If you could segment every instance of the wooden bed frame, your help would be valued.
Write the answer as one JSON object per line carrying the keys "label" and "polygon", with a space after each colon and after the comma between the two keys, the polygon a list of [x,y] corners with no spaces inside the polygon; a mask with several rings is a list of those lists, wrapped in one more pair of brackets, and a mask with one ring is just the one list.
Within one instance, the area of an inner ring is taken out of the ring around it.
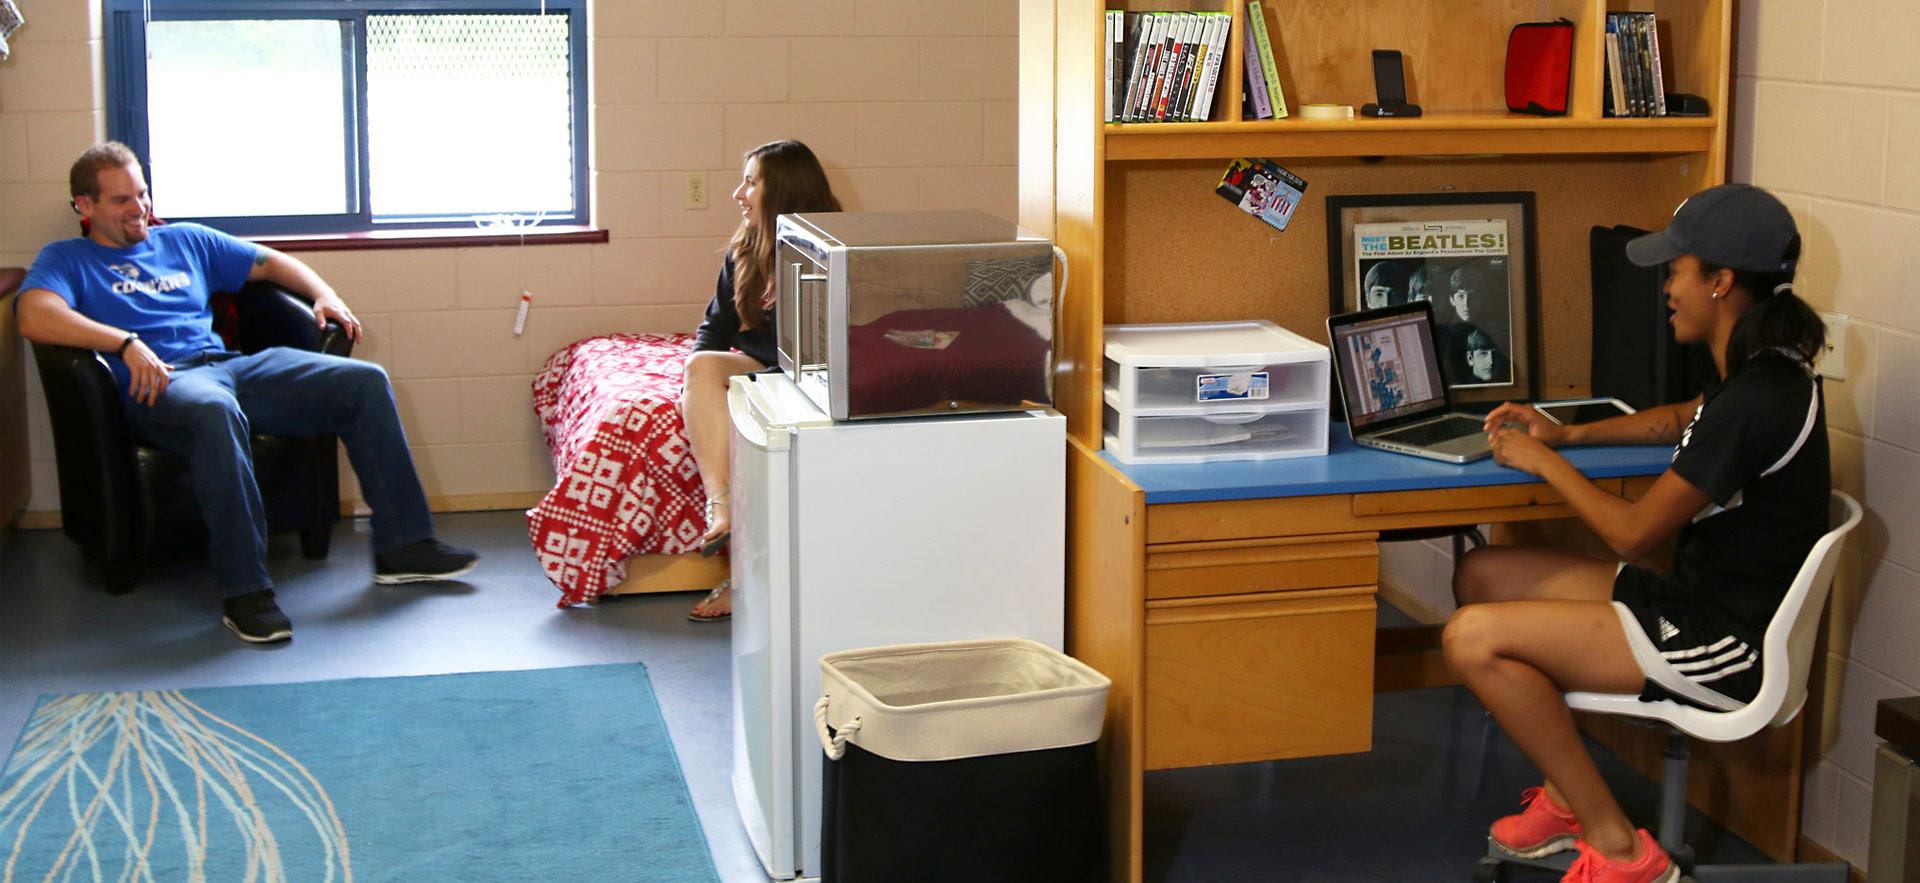
{"label": "wooden bed frame", "polygon": [[627,575],[624,581],[604,593],[608,595],[625,595],[710,590],[730,575],[729,557],[723,554],[703,559],[696,551],[676,554],[649,554],[633,556],[627,560]]}

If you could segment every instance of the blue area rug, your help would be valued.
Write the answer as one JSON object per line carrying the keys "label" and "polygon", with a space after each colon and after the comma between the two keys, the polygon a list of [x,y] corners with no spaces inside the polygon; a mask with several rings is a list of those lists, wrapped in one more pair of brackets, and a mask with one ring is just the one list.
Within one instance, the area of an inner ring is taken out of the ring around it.
{"label": "blue area rug", "polygon": [[718,879],[643,666],[600,665],[557,669],[148,692],[75,694],[42,698],[0,776],[0,878],[17,880],[568,881],[701,881]]}

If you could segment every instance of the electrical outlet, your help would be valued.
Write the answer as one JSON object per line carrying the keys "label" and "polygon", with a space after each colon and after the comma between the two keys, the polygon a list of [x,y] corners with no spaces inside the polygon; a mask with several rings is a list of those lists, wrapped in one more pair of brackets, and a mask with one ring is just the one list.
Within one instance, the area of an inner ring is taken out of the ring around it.
{"label": "electrical outlet", "polygon": [[686,173],[686,179],[684,201],[684,208],[691,210],[701,210],[707,208],[708,202],[706,173],[702,171],[695,171]]}
{"label": "electrical outlet", "polygon": [[1820,373],[1827,379],[1841,381],[1846,380],[1846,348],[1847,328],[1850,317],[1846,314],[1820,312],[1819,314],[1826,327],[1826,341],[1824,350],[1816,360],[1816,365]]}

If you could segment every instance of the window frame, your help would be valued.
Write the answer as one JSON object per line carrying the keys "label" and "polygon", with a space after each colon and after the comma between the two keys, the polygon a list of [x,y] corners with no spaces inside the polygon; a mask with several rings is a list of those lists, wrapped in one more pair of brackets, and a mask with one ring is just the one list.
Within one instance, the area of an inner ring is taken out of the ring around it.
{"label": "window frame", "polygon": [[103,0],[109,137],[127,144],[147,167],[152,167],[147,114],[146,21],[317,19],[340,21],[342,32],[343,115],[347,143],[343,185],[351,184],[348,212],[342,214],[242,216],[169,219],[197,221],[240,236],[353,234],[386,231],[475,229],[473,217],[416,216],[375,221],[371,211],[365,52],[368,16],[416,14],[529,14],[562,12],[568,15],[569,72],[572,121],[573,212],[545,214],[537,223],[541,227],[577,227],[590,223],[590,194],[587,0]]}

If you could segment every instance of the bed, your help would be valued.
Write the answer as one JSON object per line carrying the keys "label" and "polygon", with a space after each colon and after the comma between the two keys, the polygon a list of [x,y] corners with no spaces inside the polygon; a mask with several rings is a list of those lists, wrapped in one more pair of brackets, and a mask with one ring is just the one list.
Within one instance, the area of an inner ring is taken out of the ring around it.
{"label": "bed", "polygon": [[696,549],[704,528],[705,495],[676,401],[681,387],[684,363],[693,350],[692,334],[617,334],[580,340],[554,353],[532,383],[534,403],[555,468],[556,486],[527,514],[530,538],[543,570],[561,592],[560,608],[595,602],[601,595],[710,589],[729,574],[725,556],[702,559]]}

